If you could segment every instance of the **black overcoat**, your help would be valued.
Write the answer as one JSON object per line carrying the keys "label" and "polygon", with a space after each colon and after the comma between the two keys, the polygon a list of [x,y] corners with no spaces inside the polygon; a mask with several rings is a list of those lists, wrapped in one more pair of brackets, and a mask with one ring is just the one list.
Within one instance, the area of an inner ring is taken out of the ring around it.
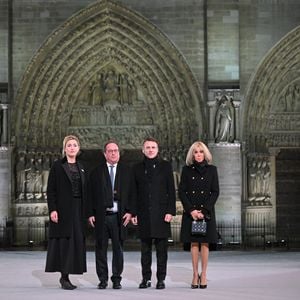
{"label": "black overcoat", "polygon": [[[72,230],[73,200],[72,185],[72,181],[66,157],[60,160],[56,160],[53,164],[50,171],[48,179],[47,192],[47,199],[49,216],[53,210],[58,212],[58,223],[53,223],[50,218],[49,225],[49,238],[70,237]],[[86,193],[86,172],[82,164],[76,161],[79,171],[82,184],[82,220],[83,232],[85,232],[86,225],[86,221],[84,211],[85,211]]]}
{"label": "black overcoat", "polygon": [[[112,188],[108,170],[107,163],[103,162],[90,173],[88,184],[88,194],[87,217],[95,216],[95,220],[96,240],[101,241],[102,240],[104,231],[104,224],[106,209],[107,208],[106,203],[112,201]],[[132,182],[132,176],[131,169],[125,164],[121,162],[118,162],[116,171],[114,188],[115,192],[114,198],[119,202],[119,211],[118,211],[120,234],[120,239],[123,240],[126,238],[126,228],[122,224],[122,218],[126,212],[130,213],[129,202],[131,182]]]}
{"label": "black overcoat", "polygon": [[[215,166],[206,164],[200,168],[193,165],[183,167],[179,187],[179,197],[183,205],[183,212],[181,228],[181,240],[183,243],[194,242],[213,243],[217,242],[217,235],[215,213],[215,204],[219,195],[219,184],[217,170]],[[200,210],[205,214],[210,216],[210,220],[207,221],[207,233],[205,237],[191,236],[191,227],[192,219],[190,212],[195,209]]]}
{"label": "black overcoat", "polygon": [[170,223],[165,222],[164,218],[166,214],[176,215],[175,191],[172,167],[169,162],[162,160],[158,160],[157,164],[154,171],[152,180],[150,181],[145,171],[145,163],[141,162],[135,165],[133,169],[133,182],[134,186],[133,191],[133,209],[138,218],[138,226],[140,238],[167,238],[171,236]]}

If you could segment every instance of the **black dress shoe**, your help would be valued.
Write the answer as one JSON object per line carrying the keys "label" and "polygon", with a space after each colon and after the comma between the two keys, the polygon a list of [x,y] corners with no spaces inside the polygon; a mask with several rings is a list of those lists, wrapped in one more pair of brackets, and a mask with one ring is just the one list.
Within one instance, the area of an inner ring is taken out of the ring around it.
{"label": "black dress shoe", "polygon": [[113,281],[113,289],[121,289],[122,287],[122,286],[119,281],[115,281],[114,283]]}
{"label": "black dress shoe", "polygon": [[106,289],[107,285],[108,285],[107,282],[108,281],[100,281],[100,283],[98,285],[98,289]]}
{"label": "black dress shoe", "polygon": [[165,285],[164,281],[160,280],[161,281],[158,281],[156,285],[156,289],[165,289]]}
{"label": "black dress shoe", "polygon": [[140,289],[148,288],[151,287],[151,281],[149,280],[143,279],[139,286]]}
{"label": "black dress shoe", "polygon": [[69,280],[64,278],[60,278],[59,282],[60,282],[62,289],[69,290],[77,289],[76,288],[76,286],[72,284]]}

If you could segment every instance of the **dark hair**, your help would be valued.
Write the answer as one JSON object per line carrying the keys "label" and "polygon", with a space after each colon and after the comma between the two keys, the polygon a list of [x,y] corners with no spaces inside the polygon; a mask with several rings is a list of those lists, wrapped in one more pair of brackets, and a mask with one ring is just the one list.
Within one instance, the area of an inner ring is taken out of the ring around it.
{"label": "dark hair", "polygon": [[148,141],[155,142],[159,147],[159,143],[158,140],[152,137],[148,137],[143,141],[143,145],[146,144],[144,143]]}
{"label": "dark hair", "polygon": [[112,139],[108,140],[104,145],[104,152],[106,152],[106,149],[107,145],[113,143],[117,145],[118,147],[119,148],[120,148],[119,145],[116,140]]}

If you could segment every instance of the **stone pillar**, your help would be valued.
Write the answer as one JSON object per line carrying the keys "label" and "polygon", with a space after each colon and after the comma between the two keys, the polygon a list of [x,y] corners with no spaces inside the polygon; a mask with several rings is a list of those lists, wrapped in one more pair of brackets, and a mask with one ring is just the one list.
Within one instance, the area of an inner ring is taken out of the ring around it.
{"label": "stone pillar", "polygon": [[216,219],[220,229],[223,232],[219,232],[223,243],[241,243],[241,194],[242,178],[241,145],[237,143],[209,143],[208,145],[213,157],[213,164],[217,167],[219,176],[220,194],[216,204]]}
{"label": "stone pillar", "polygon": [[9,202],[10,198],[10,173],[11,175],[10,169],[11,171],[10,164],[10,151],[5,147],[0,147],[0,226],[5,224],[6,220],[10,217],[9,213],[10,209],[10,204]]}
{"label": "stone pillar", "polygon": [[9,144],[8,143],[8,125],[7,127],[8,121],[8,104],[0,104],[1,110],[2,119],[1,128],[1,137],[0,144],[1,146]]}
{"label": "stone pillar", "polygon": [[210,100],[209,98],[209,101],[207,103],[209,110],[209,142],[213,143],[214,141],[214,124],[215,108],[216,100]]}
{"label": "stone pillar", "polygon": [[234,108],[234,142],[239,142],[240,140],[240,120],[239,116],[240,112],[240,106],[241,102],[240,99],[236,100],[235,99],[232,101]]}

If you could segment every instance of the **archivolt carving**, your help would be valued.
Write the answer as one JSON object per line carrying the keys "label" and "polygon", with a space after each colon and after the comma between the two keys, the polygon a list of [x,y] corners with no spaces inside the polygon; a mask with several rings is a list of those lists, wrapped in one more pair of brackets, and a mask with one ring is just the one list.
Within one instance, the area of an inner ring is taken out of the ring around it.
{"label": "archivolt carving", "polygon": [[[84,9],[71,18],[49,37],[32,60],[24,76],[16,97],[13,134],[17,145],[44,146],[60,147],[62,136],[69,132],[84,133],[87,144],[82,147],[89,147],[94,143],[93,135],[104,128],[98,127],[94,133],[91,129],[84,131],[83,125],[90,125],[75,117],[84,105],[103,106],[98,112],[109,116],[108,108],[104,106],[114,97],[121,106],[139,101],[147,107],[147,128],[138,137],[142,138],[143,134],[151,133],[161,140],[163,145],[171,149],[179,145],[189,145],[192,140],[201,136],[206,129],[204,123],[204,107],[202,98],[195,80],[184,59],[166,37],[153,25],[139,15],[112,1],[101,1]],[[137,129],[133,130],[126,127],[133,124],[126,123],[124,109],[119,108],[121,118],[113,124],[106,122],[106,135],[114,131],[111,125],[122,125],[128,136],[134,136],[143,123],[138,121],[134,124]],[[108,80],[118,73],[118,90],[113,82]],[[88,142],[90,134],[93,142]],[[134,83],[134,89],[128,89]],[[97,80],[102,83],[94,85]],[[134,92],[129,96],[126,92]]]}
{"label": "archivolt carving", "polygon": [[300,135],[299,131],[300,117],[300,72],[300,62],[299,58],[300,54],[300,27],[297,28],[280,41],[270,52],[260,66],[250,86],[245,101],[244,118],[244,137],[248,142],[250,152],[266,152],[268,148],[272,146],[289,147],[300,147]]}

